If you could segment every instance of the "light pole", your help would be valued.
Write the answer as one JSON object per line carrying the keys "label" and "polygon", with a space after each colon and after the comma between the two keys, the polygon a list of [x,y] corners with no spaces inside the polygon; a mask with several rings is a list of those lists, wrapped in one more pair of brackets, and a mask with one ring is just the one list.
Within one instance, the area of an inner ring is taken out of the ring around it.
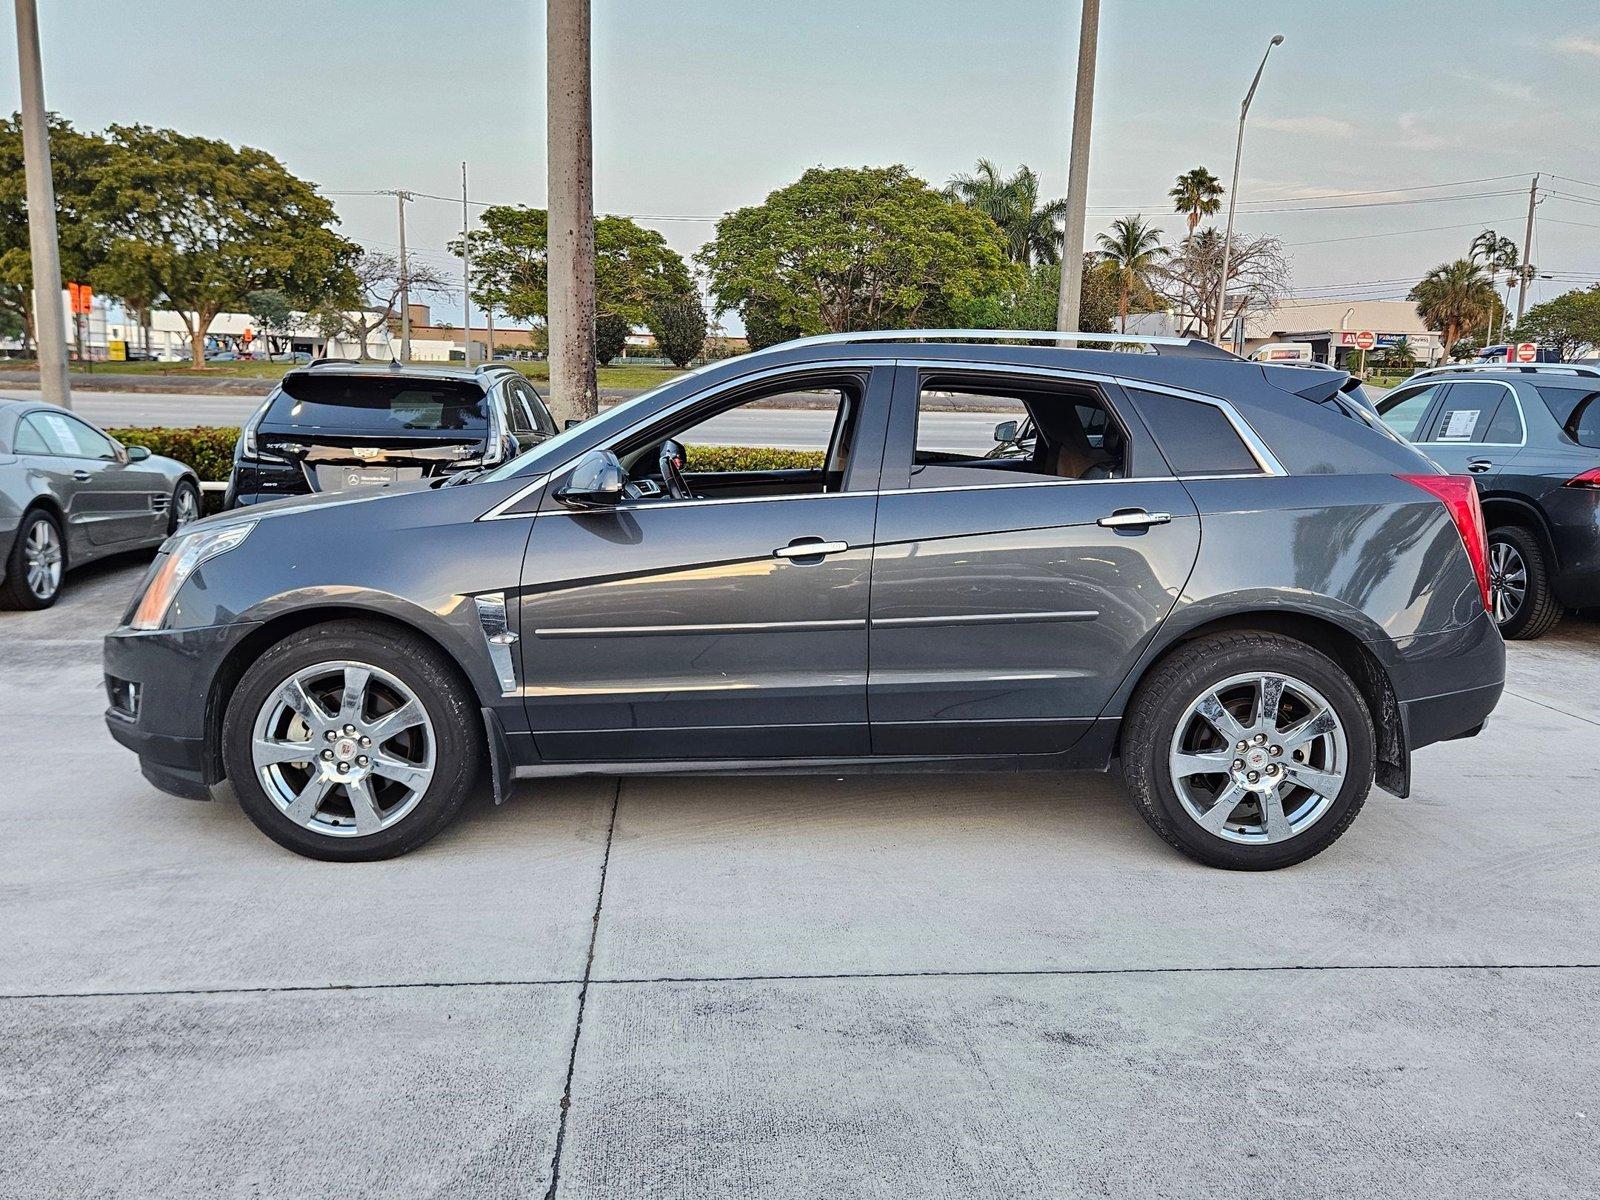
{"label": "light pole", "polygon": [[54,192],[50,160],[48,121],[44,101],[36,0],[15,0],[27,203],[34,298],[35,336],[42,400],[69,409],[71,405],[65,326],[61,297],[62,285]]}
{"label": "light pole", "polygon": [[590,0],[547,0],[548,329],[551,397],[567,418],[587,419],[598,412],[595,337],[595,255],[592,142]]}
{"label": "light pole", "polygon": [[1224,336],[1223,325],[1233,229],[1245,122],[1249,109],[1271,50],[1285,41],[1283,34],[1276,34],[1270,41],[1241,106],[1224,243],[1215,313],[1214,340],[1221,346]]}
{"label": "light pole", "polygon": [[1082,7],[1075,101],[1068,177],[1067,210],[1063,235],[1057,330],[1076,330],[1080,322],[1087,180],[1097,48],[1099,0],[1083,0]]}

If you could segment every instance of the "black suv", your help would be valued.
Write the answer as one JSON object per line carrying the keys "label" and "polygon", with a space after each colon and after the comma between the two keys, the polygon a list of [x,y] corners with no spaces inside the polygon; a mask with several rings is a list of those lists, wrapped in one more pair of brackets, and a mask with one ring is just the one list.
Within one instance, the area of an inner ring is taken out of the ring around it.
{"label": "black suv", "polygon": [[[1352,396],[1346,374],[1247,363],[1201,342],[1072,334],[1115,350],[993,343],[1063,335],[900,331],[812,338],[720,362],[616,407],[491,470],[223,514],[170,539],[105,648],[110,728],[159,788],[200,798],[225,777],[262,831],[300,854],[343,861],[391,856],[419,846],[453,819],[482,770],[501,799],[514,781],[575,774],[1094,768],[1118,761],[1139,812],[1172,845],[1207,864],[1253,870],[1291,865],[1329,846],[1355,817],[1373,783],[1404,797],[1414,749],[1479,731],[1502,693],[1505,647],[1487,611],[1488,572],[1481,514],[1472,480],[1443,474]],[[706,450],[721,435],[782,428],[783,456]],[[1000,414],[1010,443],[1000,454],[950,409]],[[793,450],[793,430],[810,429],[811,450]]]}
{"label": "black suv", "polygon": [[1588,365],[1442,367],[1421,372],[1383,398],[1377,406],[1383,420],[1450,472],[1469,473],[1477,480],[1488,530],[1493,612],[1506,638],[1537,638],[1557,624],[1565,608],[1600,607],[1600,370]]}
{"label": "black suv", "polygon": [[541,397],[518,371],[490,365],[476,369],[366,364],[325,360],[288,372],[240,432],[224,507],[229,508],[315,492],[334,492],[429,479],[502,463],[555,434],[557,428]]}

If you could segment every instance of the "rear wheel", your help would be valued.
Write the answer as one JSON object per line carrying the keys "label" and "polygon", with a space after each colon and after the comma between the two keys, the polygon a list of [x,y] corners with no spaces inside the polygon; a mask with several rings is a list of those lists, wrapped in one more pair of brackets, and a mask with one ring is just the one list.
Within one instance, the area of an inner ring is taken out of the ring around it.
{"label": "rear wheel", "polygon": [[1530,529],[1508,524],[1491,530],[1488,536],[1491,609],[1502,636],[1508,639],[1534,639],[1544,635],[1560,621],[1563,612],[1550,587],[1548,561],[1539,538]]}
{"label": "rear wheel", "polygon": [[53,604],[59,596],[66,567],[65,544],[60,523],[48,510],[36,508],[23,517],[7,560],[4,582],[0,584],[0,607],[15,609],[43,609]]}
{"label": "rear wheel", "polygon": [[448,659],[432,644],[415,635],[361,622],[336,622],[301,631],[273,647],[244,674],[228,707],[223,732],[225,765],[244,811],[268,836],[303,856],[336,861],[368,861],[404,854],[435,836],[458,814],[479,774],[482,755],[475,702]]}
{"label": "rear wheel", "polygon": [[1203,864],[1232,869],[1257,870],[1285,867],[1312,857],[1340,837],[1361,807],[1374,779],[1375,737],[1368,708],[1351,680],[1336,663],[1302,642],[1276,634],[1240,632],[1199,639],[1178,650],[1143,682],[1128,710],[1122,762],[1132,799],[1148,823],[1172,845]]}

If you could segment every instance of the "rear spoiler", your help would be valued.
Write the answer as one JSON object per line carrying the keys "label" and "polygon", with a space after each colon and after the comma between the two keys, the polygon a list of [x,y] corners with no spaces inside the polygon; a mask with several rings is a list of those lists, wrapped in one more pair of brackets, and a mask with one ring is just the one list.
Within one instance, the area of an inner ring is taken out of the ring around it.
{"label": "rear spoiler", "polygon": [[1339,393],[1353,390],[1359,386],[1359,381],[1345,371],[1319,363],[1280,364],[1262,364],[1264,374],[1269,382],[1279,389],[1318,403],[1326,403]]}

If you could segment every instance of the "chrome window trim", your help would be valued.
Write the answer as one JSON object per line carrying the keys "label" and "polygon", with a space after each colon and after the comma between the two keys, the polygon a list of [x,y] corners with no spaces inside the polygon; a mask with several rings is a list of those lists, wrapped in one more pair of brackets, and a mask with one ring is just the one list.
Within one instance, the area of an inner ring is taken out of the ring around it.
{"label": "chrome window trim", "polygon": [[[1525,412],[1519,395],[1514,387],[1505,380],[1467,380],[1444,381],[1447,382],[1467,382],[1500,386],[1510,394],[1516,406],[1522,433],[1521,440],[1514,442],[1479,442],[1462,439],[1415,441],[1409,444],[1417,446],[1524,448],[1527,444],[1528,426]],[[1494,414],[1490,414],[1492,425]]]}

